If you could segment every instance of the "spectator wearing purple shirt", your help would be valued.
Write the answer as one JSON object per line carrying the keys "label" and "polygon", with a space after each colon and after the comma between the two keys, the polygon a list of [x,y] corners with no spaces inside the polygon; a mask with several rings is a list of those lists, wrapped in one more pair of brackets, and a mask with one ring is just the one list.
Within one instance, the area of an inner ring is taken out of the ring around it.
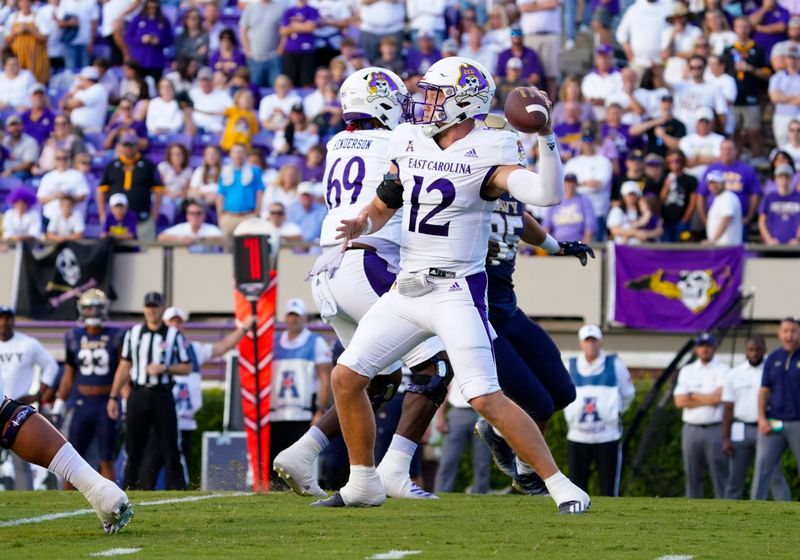
{"label": "spectator wearing purple shirt", "polygon": [[557,239],[578,240],[586,243],[591,242],[597,223],[591,202],[587,197],[577,193],[577,178],[575,174],[569,173],[564,176],[564,199],[559,205],[547,208],[542,224],[545,230]]}
{"label": "spectator wearing purple shirt", "polygon": [[127,24],[125,35],[125,39],[129,47],[130,58],[138,62],[142,69],[144,75],[151,76],[156,82],[160,79],[166,63],[164,52],[165,48],[173,45],[174,39],[170,22],[166,19],[162,13],[159,0],[147,0],[142,11]]}
{"label": "spectator wearing purple shirt", "polygon": [[608,103],[606,109],[605,121],[600,125],[599,134],[602,145],[606,145],[613,146],[614,150],[617,155],[617,159],[613,162],[615,175],[621,174],[624,164],[625,159],[634,145],[634,141],[629,131],[629,126],[622,123],[623,109],[618,103]]}
{"label": "spectator wearing purple shirt", "polygon": [[23,113],[21,117],[23,124],[23,131],[35,139],[40,147],[50,135],[53,130],[55,115],[48,106],[44,87],[40,84],[35,84],[30,88],[31,104],[31,108]]}
{"label": "spectator wearing purple shirt", "polygon": [[564,161],[578,154],[581,140],[581,133],[584,124],[581,120],[581,106],[578,102],[572,101],[566,101],[561,104],[563,107],[563,121],[553,127],[554,133],[559,140],[561,157]]}
{"label": "spectator wearing purple shirt", "polygon": [[519,58],[522,62],[522,75],[529,85],[538,85],[542,82],[543,70],[537,53],[523,44],[523,35],[521,29],[516,27],[510,29],[511,43],[511,47],[499,53],[496,69],[496,76],[501,78],[505,76],[507,61],[512,58]]}
{"label": "spectator wearing purple shirt", "polygon": [[121,193],[116,193],[109,198],[110,212],[106,215],[106,219],[103,228],[102,238],[111,237],[118,239],[125,240],[137,239],[137,217],[135,212],[129,209],[128,200],[125,194]]}
{"label": "spectator wearing purple shirt", "polygon": [[406,70],[411,73],[415,73],[419,75],[424,75],[428,68],[437,61],[441,59],[441,54],[435,47],[433,31],[423,30],[418,33],[418,49],[410,48],[406,56]]}
{"label": "spectator wearing purple shirt", "polygon": [[296,0],[296,6],[285,9],[281,21],[280,34],[284,41],[282,60],[284,72],[294,83],[302,87],[312,87],[316,65],[315,38],[314,33],[320,21],[320,14],[318,10],[308,5],[307,0]]}
{"label": "spectator wearing purple shirt", "polygon": [[213,51],[209,58],[209,65],[213,71],[222,73],[230,80],[238,68],[247,66],[246,56],[239,50],[235,33],[232,29],[226,28],[219,34],[219,49]]}
{"label": "spectator wearing purple shirt", "polygon": [[756,173],[752,167],[737,159],[738,155],[735,144],[733,140],[724,140],[720,148],[720,161],[709,165],[698,189],[698,209],[701,219],[705,224],[707,210],[713,201],[714,195],[709,191],[707,179],[710,172],[715,171],[722,172],[725,183],[725,189],[735,194],[739,199],[743,212],[743,221],[745,233],[748,225],[754,221],[757,215],[761,190],[760,182]]}
{"label": "spectator wearing purple shirt", "polygon": [[742,2],[744,14],[748,16],[754,27],[752,38],[758,45],[762,47],[768,59],[773,47],[778,43],[787,39],[787,25],[791,16],[787,10],[773,0],[750,0]]}
{"label": "spectator wearing purple shirt", "polygon": [[778,190],[765,196],[760,205],[758,223],[762,241],[768,245],[788,244],[795,245],[800,244],[800,193],[791,187],[794,170],[791,165],[785,164],[778,167],[775,172],[775,180]]}

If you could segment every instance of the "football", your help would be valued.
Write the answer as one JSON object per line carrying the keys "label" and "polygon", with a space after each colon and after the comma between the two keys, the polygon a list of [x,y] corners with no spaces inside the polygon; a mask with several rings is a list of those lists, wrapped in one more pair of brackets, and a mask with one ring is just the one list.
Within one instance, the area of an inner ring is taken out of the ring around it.
{"label": "football", "polygon": [[507,119],[514,128],[523,133],[537,133],[546,126],[550,118],[547,99],[539,89],[534,87],[518,87],[511,92],[505,100],[504,111]]}

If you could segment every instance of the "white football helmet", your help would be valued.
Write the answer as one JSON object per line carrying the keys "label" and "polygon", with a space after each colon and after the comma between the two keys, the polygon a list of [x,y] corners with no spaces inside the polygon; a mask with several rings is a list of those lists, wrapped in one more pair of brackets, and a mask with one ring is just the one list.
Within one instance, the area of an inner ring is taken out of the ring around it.
{"label": "white football helmet", "polygon": [[98,289],[89,289],[80,296],[77,302],[77,306],[80,318],[86,326],[95,327],[102,326],[102,322],[107,318],[109,303],[108,298],[104,292]]}
{"label": "white football helmet", "polygon": [[378,118],[388,129],[393,130],[399,124],[407,119],[409,104],[409,99],[408,91],[402,79],[390,70],[378,67],[369,67],[357,71],[350,75],[343,83],[340,89],[340,96],[344,122],[349,122],[362,119]]}
{"label": "white football helmet", "polygon": [[490,107],[496,88],[495,83],[489,71],[479,63],[468,58],[455,56],[445,58],[431,65],[417,86],[424,91],[425,99],[421,102],[413,102],[413,123],[424,125],[424,132],[427,136],[432,137],[452,126],[470,118],[482,120],[488,115]]}

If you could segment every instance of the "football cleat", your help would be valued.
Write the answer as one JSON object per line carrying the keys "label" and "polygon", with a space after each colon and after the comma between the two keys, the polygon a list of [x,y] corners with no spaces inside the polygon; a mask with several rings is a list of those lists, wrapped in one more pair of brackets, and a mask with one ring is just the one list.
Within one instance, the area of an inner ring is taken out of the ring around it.
{"label": "football cleat", "polygon": [[534,496],[549,496],[549,492],[542,478],[537,473],[533,472],[531,473],[517,474],[513,477],[512,486],[514,489],[523,494]]}
{"label": "football cleat", "polygon": [[565,502],[558,504],[559,514],[564,515],[574,515],[581,514],[587,512],[590,506],[590,502],[586,503],[578,500],[573,500]]}
{"label": "football cleat", "polygon": [[490,450],[498,467],[503,473],[512,478],[517,477],[514,452],[505,440],[501,436],[497,435],[491,425],[485,419],[481,418],[476,423],[474,429],[475,433],[487,446]]}
{"label": "football cleat", "polygon": [[134,513],[132,506],[127,501],[111,514],[115,517],[115,521],[105,522],[103,524],[104,533],[113,534],[117,533],[128,524]]}
{"label": "football cleat", "polygon": [[399,475],[389,472],[388,468],[384,467],[384,463],[381,463],[376,470],[385,489],[386,495],[388,497],[399,499],[438,499],[438,496],[424,490],[411,480],[407,473]]}
{"label": "football cleat", "polygon": [[314,475],[313,468],[313,462],[310,466],[301,460],[293,460],[287,450],[283,450],[275,459],[273,463],[273,469],[284,482],[297,494],[301,496],[314,496],[324,498],[328,496],[326,492],[320,488]]}
{"label": "football cleat", "polygon": [[340,493],[336,492],[331,496],[324,499],[319,500],[310,504],[313,507],[332,507],[336,508],[347,507]]}

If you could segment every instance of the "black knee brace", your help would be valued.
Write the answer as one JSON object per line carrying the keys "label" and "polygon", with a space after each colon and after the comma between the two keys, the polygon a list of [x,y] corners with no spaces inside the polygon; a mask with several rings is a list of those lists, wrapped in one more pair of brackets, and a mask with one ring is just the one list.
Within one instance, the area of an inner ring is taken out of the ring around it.
{"label": "black knee brace", "polygon": [[[0,406],[0,448],[11,449],[20,428],[30,416],[36,413],[36,409],[21,402],[5,398]],[[8,428],[4,427],[8,422]]]}
{"label": "black knee brace", "polygon": [[402,381],[402,372],[398,370],[387,375],[377,375],[371,380],[367,388],[368,395],[373,411],[377,411],[384,403],[389,401],[395,396]]}
{"label": "black knee brace", "polygon": [[[448,386],[453,377],[453,372],[452,367],[448,359],[435,356],[428,360],[411,368],[412,373],[411,378],[411,382],[407,387],[406,392],[422,394],[434,403],[438,407],[446,400]],[[435,366],[436,375],[429,375],[422,372],[431,365]]]}

